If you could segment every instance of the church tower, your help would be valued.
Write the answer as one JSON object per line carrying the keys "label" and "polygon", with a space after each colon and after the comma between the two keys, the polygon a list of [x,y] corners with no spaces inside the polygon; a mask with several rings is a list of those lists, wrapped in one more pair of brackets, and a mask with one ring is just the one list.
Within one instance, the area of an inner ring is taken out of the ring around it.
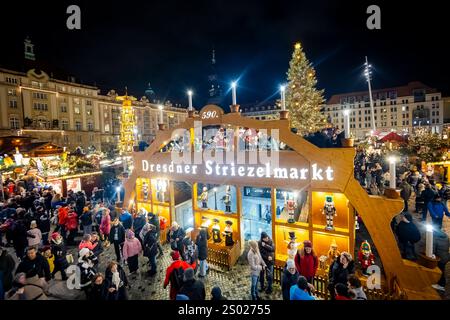
{"label": "church tower", "polygon": [[222,102],[223,97],[222,94],[222,90],[218,82],[218,79],[216,69],[216,62],[215,51],[213,48],[212,52],[212,56],[210,69],[210,73],[208,77],[208,83],[209,87],[208,94],[208,104],[213,104],[220,105]]}
{"label": "church tower", "polygon": [[29,38],[30,37],[27,37],[24,42],[24,58],[27,60],[35,61],[34,46]]}

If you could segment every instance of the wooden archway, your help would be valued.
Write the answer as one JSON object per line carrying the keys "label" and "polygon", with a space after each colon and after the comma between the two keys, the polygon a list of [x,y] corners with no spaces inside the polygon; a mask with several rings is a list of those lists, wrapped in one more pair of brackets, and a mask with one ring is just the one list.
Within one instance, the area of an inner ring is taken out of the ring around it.
{"label": "wooden archway", "polygon": [[[408,299],[439,299],[438,293],[430,286],[439,279],[441,272],[437,269],[433,270],[425,268],[411,261],[402,259],[398,245],[390,226],[392,219],[403,210],[403,201],[398,199],[391,199],[381,196],[371,196],[363,189],[354,177],[354,161],[355,152],[354,148],[319,148],[290,131],[289,120],[263,121],[243,117],[238,113],[221,114],[216,118],[203,118],[201,126],[217,125],[263,129],[267,129],[269,136],[272,129],[278,130],[279,138],[297,153],[309,161],[324,167],[332,166],[339,169],[335,171],[334,181],[310,181],[311,188],[319,188],[325,191],[335,191],[343,193],[362,218],[368,230],[377,249],[383,265],[388,283],[395,279],[406,295]],[[191,130],[196,125],[193,121],[200,121],[208,105],[200,113],[199,117],[189,118],[182,124],[170,130],[159,131],[155,140],[146,151],[133,153],[134,166],[135,168],[132,174],[124,183],[125,191],[124,205],[131,206],[131,201],[135,196],[135,185],[136,179],[144,175],[141,166],[142,160],[150,159],[157,156],[161,147],[169,141],[174,130],[181,129]],[[216,111],[218,106],[213,106]]]}

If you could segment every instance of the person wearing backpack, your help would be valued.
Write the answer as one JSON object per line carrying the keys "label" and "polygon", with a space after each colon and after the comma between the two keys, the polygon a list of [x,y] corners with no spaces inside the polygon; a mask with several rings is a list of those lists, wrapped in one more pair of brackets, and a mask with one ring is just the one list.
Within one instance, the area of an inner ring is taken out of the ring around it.
{"label": "person wearing backpack", "polygon": [[421,237],[420,233],[417,227],[413,222],[413,216],[409,213],[404,213],[400,222],[397,227],[396,232],[401,246],[402,256],[406,259],[417,259],[417,256],[415,252],[414,244],[420,241]]}
{"label": "person wearing backpack", "polygon": [[175,300],[176,297],[183,284],[184,269],[185,270],[192,267],[186,262],[181,260],[179,251],[172,251],[171,254],[173,261],[169,266],[166,271],[166,276],[164,282],[164,289],[170,284],[170,295],[169,293],[170,300]]}

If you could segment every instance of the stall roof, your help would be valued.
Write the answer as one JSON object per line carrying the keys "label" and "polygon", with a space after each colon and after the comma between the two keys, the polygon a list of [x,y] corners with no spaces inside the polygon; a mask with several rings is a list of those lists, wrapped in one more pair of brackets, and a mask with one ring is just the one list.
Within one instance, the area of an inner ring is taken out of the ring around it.
{"label": "stall roof", "polygon": [[3,137],[0,137],[0,154],[7,154],[11,155],[16,153],[16,147],[19,149],[20,153],[28,155],[32,157],[37,157],[57,155],[61,154],[63,152],[63,148],[57,145],[47,141],[34,141],[35,139],[31,137],[27,136],[7,136]]}
{"label": "stall roof", "polygon": [[379,142],[385,142],[396,141],[401,142],[405,141],[405,137],[404,137],[400,135],[395,132],[390,132],[380,139]]}

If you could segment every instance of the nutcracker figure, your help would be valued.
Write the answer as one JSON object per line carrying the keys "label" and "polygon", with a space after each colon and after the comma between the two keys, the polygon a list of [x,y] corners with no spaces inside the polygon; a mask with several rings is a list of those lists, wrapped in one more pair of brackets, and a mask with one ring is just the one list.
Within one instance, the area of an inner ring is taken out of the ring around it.
{"label": "nutcracker figure", "polygon": [[296,242],[296,237],[295,232],[291,231],[293,232],[289,232],[289,240],[286,240],[284,241],[288,243],[287,251],[288,255],[288,260],[294,260],[296,254],[298,250],[298,247],[301,243]]}
{"label": "nutcracker figure", "polygon": [[214,219],[214,224],[212,228],[212,232],[213,238],[214,243],[218,243],[222,242],[220,231],[219,219]]}
{"label": "nutcracker figure", "polygon": [[215,145],[217,149],[224,149],[225,147],[225,135],[224,128],[220,128],[217,132],[214,138]]}
{"label": "nutcracker figure", "polygon": [[202,192],[199,197],[199,201],[203,202],[202,203],[202,208],[208,208],[207,204],[208,200],[208,190],[206,186],[204,188],[203,186]]}
{"label": "nutcracker figure", "polygon": [[225,212],[230,213],[231,211],[231,188],[232,187],[228,186],[226,188],[226,193],[222,198],[222,200],[225,206]]}
{"label": "nutcracker figure", "polygon": [[157,180],[156,186],[157,190],[156,190],[158,202],[164,202],[165,200],[165,193],[167,190],[167,182],[164,180]]}
{"label": "nutcracker figure", "polygon": [[232,226],[233,222],[229,220],[226,220],[225,223],[226,223],[226,227],[224,228],[224,232],[222,233],[225,237],[225,245],[228,246],[232,246],[234,245],[233,236],[233,231]]}
{"label": "nutcracker figure", "polygon": [[367,270],[370,266],[375,264],[374,257],[374,256],[371,250],[371,247],[367,240],[366,240],[361,243],[360,249],[358,253],[358,259],[361,265],[362,271],[364,275],[368,276]]}
{"label": "nutcracker figure", "polygon": [[335,260],[339,258],[340,254],[340,252],[338,249],[338,247],[335,240],[333,238],[332,244],[331,242],[330,248],[327,255],[328,255],[328,262],[329,266],[331,266]]}
{"label": "nutcracker figure", "polygon": [[332,196],[326,196],[324,208],[323,206],[323,214],[327,215],[326,216],[327,225],[325,229],[328,230],[334,230],[334,228],[333,221],[335,216],[337,216],[336,212],[336,208],[335,208]]}
{"label": "nutcracker figure", "polygon": [[290,223],[295,223],[295,209],[297,208],[297,204],[293,196],[291,195],[287,198],[285,193],[285,209],[288,214],[288,218],[287,222]]}
{"label": "nutcracker figure", "polygon": [[148,184],[144,181],[142,184],[142,196],[144,201],[147,201],[148,199]]}

